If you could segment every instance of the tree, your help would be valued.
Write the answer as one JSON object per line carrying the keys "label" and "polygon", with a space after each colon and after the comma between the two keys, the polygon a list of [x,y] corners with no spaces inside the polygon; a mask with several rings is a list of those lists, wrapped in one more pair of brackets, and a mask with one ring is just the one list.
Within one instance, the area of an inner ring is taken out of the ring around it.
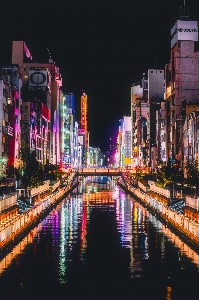
{"label": "tree", "polygon": [[14,175],[15,173],[16,180],[20,180],[21,174],[20,168],[14,168]]}
{"label": "tree", "polygon": [[164,187],[169,184],[169,185],[177,182],[182,183],[184,179],[183,172],[178,161],[175,161],[175,163],[172,163],[170,160],[167,164],[167,165],[162,166],[157,176],[157,185]]}
{"label": "tree", "polygon": [[36,158],[36,152],[34,151],[30,154],[29,150],[28,148],[24,148],[22,152],[23,165],[23,169],[21,173],[21,176],[23,184],[25,189],[30,188],[38,187],[39,185],[43,185],[44,181],[43,180],[44,174],[41,163],[40,164]]}
{"label": "tree", "polygon": [[136,169],[136,175],[135,176],[138,181],[141,181],[143,179],[144,175],[141,168],[139,167],[140,168]]}
{"label": "tree", "polygon": [[64,172],[60,170],[59,166],[58,166],[51,164],[48,163],[44,165],[44,173],[47,179],[52,180],[56,180],[61,179],[63,174],[64,174]]}
{"label": "tree", "polygon": [[191,187],[195,187],[196,191],[196,197],[198,196],[199,184],[199,163],[196,159],[191,162],[187,161],[185,167],[187,174],[187,184]]}

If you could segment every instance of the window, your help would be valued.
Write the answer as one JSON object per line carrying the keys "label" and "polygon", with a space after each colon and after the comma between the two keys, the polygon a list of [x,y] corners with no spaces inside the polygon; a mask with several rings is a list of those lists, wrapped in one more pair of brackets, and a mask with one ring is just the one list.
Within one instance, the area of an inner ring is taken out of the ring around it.
{"label": "window", "polygon": [[6,97],[7,95],[5,87],[3,90],[3,96]]}
{"label": "window", "polygon": [[175,104],[175,95],[173,95],[172,98],[172,106],[176,105]]}

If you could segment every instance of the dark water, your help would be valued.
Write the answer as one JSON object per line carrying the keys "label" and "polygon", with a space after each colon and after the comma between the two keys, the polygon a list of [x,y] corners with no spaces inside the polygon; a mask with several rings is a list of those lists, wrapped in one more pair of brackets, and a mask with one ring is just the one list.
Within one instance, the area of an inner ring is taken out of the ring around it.
{"label": "dark water", "polygon": [[70,196],[61,203],[32,231],[0,262],[0,299],[81,299],[144,299],[199,299],[199,255],[192,250],[137,202],[122,191],[114,187],[114,181],[102,185],[96,184],[81,185],[87,193]]}

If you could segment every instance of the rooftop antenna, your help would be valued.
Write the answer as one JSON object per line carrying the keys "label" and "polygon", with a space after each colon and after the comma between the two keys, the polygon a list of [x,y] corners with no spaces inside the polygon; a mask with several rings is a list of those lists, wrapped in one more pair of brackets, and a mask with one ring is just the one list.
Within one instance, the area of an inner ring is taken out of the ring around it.
{"label": "rooftop antenna", "polygon": [[53,61],[48,47],[47,49],[49,56],[49,63],[53,63]]}
{"label": "rooftop antenna", "polygon": [[186,6],[186,0],[184,0],[184,5],[182,6],[180,6],[180,16],[182,20],[187,20],[189,17],[189,6]]}

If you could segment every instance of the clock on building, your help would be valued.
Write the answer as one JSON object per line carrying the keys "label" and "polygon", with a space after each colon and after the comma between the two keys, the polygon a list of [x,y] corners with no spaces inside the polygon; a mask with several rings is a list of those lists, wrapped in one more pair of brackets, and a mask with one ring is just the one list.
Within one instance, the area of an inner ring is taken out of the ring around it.
{"label": "clock on building", "polygon": [[40,85],[44,83],[45,81],[46,83],[46,75],[44,73],[40,72],[37,71],[37,72],[32,73],[30,76],[30,82],[33,84],[40,84]]}

